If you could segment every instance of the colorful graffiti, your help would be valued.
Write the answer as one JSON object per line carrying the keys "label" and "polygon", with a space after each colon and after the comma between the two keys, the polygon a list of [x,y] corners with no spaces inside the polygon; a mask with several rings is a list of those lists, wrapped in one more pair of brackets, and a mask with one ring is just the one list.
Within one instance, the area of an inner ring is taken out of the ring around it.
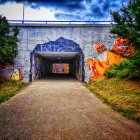
{"label": "colorful graffiti", "polygon": [[76,72],[76,77],[77,79],[81,79],[82,81],[82,64],[78,61],[75,62]]}
{"label": "colorful graffiti", "polygon": [[123,57],[130,56],[134,55],[134,54],[136,50],[135,46],[130,44],[129,45],[129,40],[125,38],[124,39],[120,37],[117,37],[114,41],[114,45],[112,49],[112,51],[122,56]]}
{"label": "colorful graffiti", "polygon": [[16,68],[12,66],[9,66],[9,65],[3,69],[0,70],[0,78],[3,79],[10,79],[8,80],[12,79],[10,80],[21,81],[23,79],[22,72],[21,74],[20,68]]}
{"label": "colorful graffiti", "polygon": [[40,57],[36,57],[34,58],[35,62],[35,64],[34,75],[35,73],[34,77],[35,79],[41,77],[41,73],[42,71],[41,66],[42,66]]}
{"label": "colorful graffiti", "polygon": [[11,79],[11,80],[20,81],[23,79],[21,72],[19,68],[15,68],[12,74]]}
{"label": "colorful graffiti", "polygon": [[87,59],[87,63],[89,67],[89,71],[90,69],[92,72],[92,77],[91,75],[90,79],[93,79],[97,77],[102,76],[107,69],[111,66],[115,64],[117,64],[121,62],[124,58],[124,57],[129,56],[130,56],[134,55],[136,48],[135,50],[135,46],[131,45],[128,39],[119,37],[117,37],[114,41],[114,45],[111,50],[107,50],[107,48],[101,43],[93,44],[93,48],[97,50],[98,54],[97,58],[91,59]]}
{"label": "colorful graffiti", "polygon": [[13,66],[10,64],[6,64],[5,66],[1,66],[0,64],[0,70]]}
{"label": "colorful graffiti", "polygon": [[53,64],[52,68],[52,72],[55,73],[66,73],[64,74],[69,73],[69,64],[60,63],[62,64],[55,63],[57,64]]}

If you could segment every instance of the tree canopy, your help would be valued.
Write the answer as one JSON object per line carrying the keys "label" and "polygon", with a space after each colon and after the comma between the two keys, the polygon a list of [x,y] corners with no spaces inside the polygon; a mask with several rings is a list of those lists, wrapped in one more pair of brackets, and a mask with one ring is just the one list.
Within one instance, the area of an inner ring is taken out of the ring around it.
{"label": "tree canopy", "polygon": [[136,50],[135,55],[131,56],[132,57],[127,57],[119,64],[110,69],[111,70],[106,71],[105,76],[109,78],[114,77],[127,78],[131,79],[135,79],[140,80],[140,0],[130,0],[127,5],[122,5],[122,7],[118,10],[112,11],[111,14],[115,22],[112,27],[111,32],[113,34],[117,37],[118,36],[122,38],[127,38],[129,41],[129,45],[135,46],[136,48]]}
{"label": "tree canopy", "polygon": [[130,0],[127,5],[122,5],[122,7],[118,10],[114,10],[116,11],[111,12],[112,17],[116,24],[114,24],[111,30],[111,33],[116,34],[114,35],[120,36],[124,38],[128,38],[132,44],[136,46],[137,49],[140,49],[140,0]]}
{"label": "tree canopy", "polygon": [[0,66],[5,66],[5,64],[14,64],[14,60],[16,56],[18,51],[17,48],[17,44],[18,40],[17,36],[19,32],[18,28],[17,27],[17,26],[13,28],[10,28],[10,26],[6,18],[6,17],[0,15]]}

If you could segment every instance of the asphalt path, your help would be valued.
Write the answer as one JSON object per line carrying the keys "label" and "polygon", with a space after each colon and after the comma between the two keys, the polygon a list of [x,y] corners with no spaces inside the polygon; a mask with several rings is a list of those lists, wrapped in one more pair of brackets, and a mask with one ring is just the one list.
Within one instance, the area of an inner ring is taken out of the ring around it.
{"label": "asphalt path", "polygon": [[0,140],[62,140],[140,140],[140,125],[132,120],[129,120],[113,110],[99,99],[81,84],[80,82],[73,78],[68,76],[69,77],[51,77],[35,81],[29,86],[13,97],[8,101],[0,105]]}

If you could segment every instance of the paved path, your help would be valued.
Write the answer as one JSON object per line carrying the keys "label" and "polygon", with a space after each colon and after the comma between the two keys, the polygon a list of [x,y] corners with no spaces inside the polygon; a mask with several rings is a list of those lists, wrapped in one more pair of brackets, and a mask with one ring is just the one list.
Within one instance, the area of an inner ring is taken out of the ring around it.
{"label": "paved path", "polygon": [[63,79],[56,79],[51,78],[46,80],[39,80],[34,82],[28,87],[12,98],[8,101],[0,105],[0,139],[7,140],[131,140],[140,139],[140,125],[132,121],[125,118],[118,113],[114,111],[86,89],[83,85],[76,80],[71,78]]}

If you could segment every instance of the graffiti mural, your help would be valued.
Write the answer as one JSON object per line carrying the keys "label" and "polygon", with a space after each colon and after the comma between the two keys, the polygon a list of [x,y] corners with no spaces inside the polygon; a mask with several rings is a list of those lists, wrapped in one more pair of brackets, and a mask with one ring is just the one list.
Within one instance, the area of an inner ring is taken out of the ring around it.
{"label": "graffiti mural", "polygon": [[54,73],[62,73],[60,74],[65,73],[65,74],[69,73],[69,64],[65,64],[61,63],[63,64],[59,64],[55,63],[57,64],[53,64],[52,71]]}
{"label": "graffiti mural", "polygon": [[111,66],[115,64],[117,64],[121,62],[124,58],[124,57],[129,56],[135,55],[134,54],[136,49],[134,48],[136,47],[130,44],[128,39],[126,38],[117,37],[114,41],[114,45],[111,50],[107,50],[107,48],[101,43],[93,44],[93,48],[97,50],[98,54],[97,58],[91,59],[87,59],[87,63],[89,67],[89,71],[90,69],[92,72],[92,76],[90,78],[91,80],[97,77],[102,76],[107,69]]}
{"label": "graffiti mural", "polygon": [[35,79],[41,77],[42,69],[41,59],[39,57],[35,57],[34,59],[35,61],[35,66],[34,73],[35,75],[34,74]]}
{"label": "graffiti mural", "polygon": [[[120,47],[120,43],[118,39],[118,38],[114,41],[114,45],[112,49],[113,50],[107,50],[107,48],[101,43],[93,44],[93,48],[97,50],[98,54],[98,56],[96,58],[92,59],[87,59],[87,63],[89,67],[89,70],[93,71],[92,72],[92,76],[91,74],[90,80],[91,80],[98,77],[103,75],[108,68],[113,65],[116,64],[120,63],[124,58],[122,57],[125,56],[120,54],[127,54],[126,50],[126,46],[125,46],[128,42],[128,40],[121,40],[121,43],[122,47],[121,45]],[[115,53],[112,51],[118,52],[120,53]],[[122,43],[123,43],[125,44],[122,45]],[[124,48],[123,46],[124,45]]]}
{"label": "graffiti mural", "polygon": [[[38,56],[38,58],[35,57],[36,52],[37,53],[42,52],[77,52],[79,55],[79,63],[77,63],[76,76],[77,76],[79,80],[84,81],[84,76],[85,78],[84,73],[85,75],[84,70],[84,55],[81,48],[80,47],[77,43],[71,40],[67,39],[63,38],[65,37],[62,37],[58,38],[58,39],[54,41],[50,41],[47,43],[41,44],[37,44],[34,50],[31,52],[30,57],[30,61],[31,65],[30,70],[30,81],[32,81],[32,80],[37,78],[38,76],[39,78],[42,73],[43,70],[44,72],[44,66],[42,65],[44,65]],[[70,71],[68,65],[63,69],[68,72]],[[47,67],[45,67],[45,69],[47,69]],[[48,70],[45,70],[46,71]]]}
{"label": "graffiti mural", "polygon": [[15,68],[12,74],[11,79],[11,80],[20,81],[23,79],[21,72],[19,68]]}
{"label": "graffiti mural", "polygon": [[136,50],[135,46],[134,46],[130,44],[129,45],[129,40],[125,38],[124,39],[120,37],[117,37],[114,42],[114,47],[113,45],[112,51],[113,51],[118,54],[122,56],[123,57],[130,56],[134,55],[134,54]]}
{"label": "graffiti mural", "polygon": [[21,74],[20,68],[16,68],[12,66],[7,66],[9,67],[5,67],[2,69],[0,69],[0,78],[3,79],[10,79],[8,80],[12,79],[10,80],[21,81],[23,79],[22,72]]}

